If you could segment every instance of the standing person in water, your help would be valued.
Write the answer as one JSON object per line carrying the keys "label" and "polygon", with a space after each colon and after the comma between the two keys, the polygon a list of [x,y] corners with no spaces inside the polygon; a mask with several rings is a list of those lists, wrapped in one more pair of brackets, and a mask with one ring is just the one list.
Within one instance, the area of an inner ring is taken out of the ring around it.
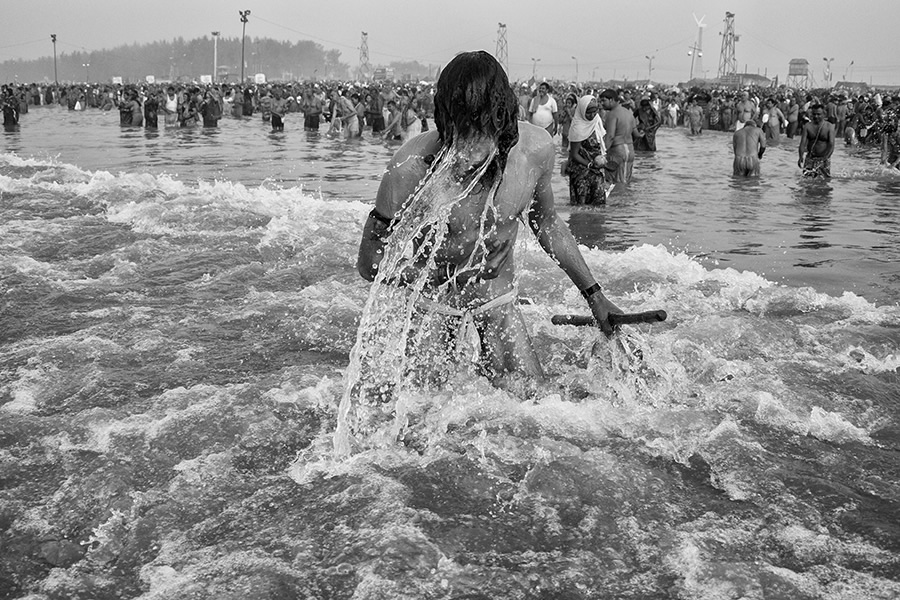
{"label": "standing person in water", "polygon": [[150,89],[144,103],[144,125],[146,129],[158,129],[158,116],[159,102],[156,90]]}
{"label": "standing person in water", "polygon": [[562,150],[568,150],[569,146],[568,132],[575,113],[578,100],[574,93],[571,93],[566,96],[563,109],[559,114],[559,130],[562,140]]}
{"label": "standing person in water", "polygon": [[762,118],[766,141],[771,145],[777,145],[780,141],[780,133],[783,126],[786,122],[786,117],[777,105],[774,98],[768,98],[765,103],[766,108]]}
{"label": "standing person in water", "polygon": [[656,141],[656,133],[662,123],[657,110],[653,107],[650,99],[642,99],[638,109],[635,114],[636,124],[634,139],[635,150],[654,152],[657,150]]}
{"label": "standing person in water", "polygon": [[605,132],[598,113],[598,102],[592,94],[586,94],[578,102],[569,133],[568,163],[565,171],[569,178],[570,204],[575,205],[605,204],[609,187],[605,180],[606,150],[603,139]]}
{"label": "standing person in water", "polygon": [[198,111],[201,115],[203,127],[217,127],[222,114],[222,106],[216,92],[212,88],[207,88],[204,93],[203,99],[199,102]]}
{"label": "standing person in water", "polygon": [[733,139],[734,158],[733,163],[733,175],[739,177],[754,177],[760,175],[760,161],[766,149],[766,137],[756,125],[755,121],[751,119],[741,128],[734,132]]}
{"label": "standing person in water", "polygon": [[2,108],[4,129],[8,131],[16,131],[19,127],[19,106],[10,88],[4,85],[2,89],[2,96],[0,96],[0,108]]}
{"label": "standing person in water", "polygon": [[180,114],[179,99],[174,87],[170,85],[167,87],[165,97],[163,103],[164,119],[165,125],[174,125],[178,123]]}
{"label": "standing person in water", "polygon": [[830,178],[830,158],[834,151],[835,133],[834,125],[825,120],[825,108],[820,104],[815,104],[810,107],[811,121],[803,126],[798,150],[799,154],[798,165],[802,170],[804,177],[815,178],[819,177]]}
{"label": "standing person in water", "polygon": [[287,103],[283,96],[282,91],[280,87],[276,87],[273,91],[273,96],[270,109],[271,113],[272,132],[277,132],[284,131],[284,117],[287,111]]}
{"label": "standing person in water", "polygon": [[[435,93],[435,128],[406,142],[392,158],[379,186],[375,204],[365,224],[357,264],[361,276],[382,286],[381,295],[396,286],[406,286],[414,307],[422,304],[447,327],[460,326],[458,334],[448,334],[447,345],[461,343],[462,331],[479,333],[477,363],[484,374],[497,382],[509,375],[543,376],[543,370],[534,351],[518,306],[513,251],[521,220],[526,221],[546,253],[552,257],[581,292],[601,329],[608,335],[613,331],[608,314],[621,312],[602,292],[565,223],[556,213],[551,182],[556,162],[556,148],[544,128],[517,120],[518,104],[502,66],[486,51],[459,53],[442,71]],[[410,239],[417,250],[407,259],[402,250]],[[363,313],[364,322],[373,316]],[[448,188],[459,193],[443,193]]]}
{"label": "standing person in water", "polygon": [[529,107],[528,112],[530,122],[546,130],[552,137],[556,135],[559,121],[558,114],[558,107],[556,102],[552,95],[552,89],[549,83],[543,81],[538,88],[538,94],[533,98]]}
{"label": "standing person in water", "polygon": [[881,165],[888,169],[900,169],[900,109],[893,109],[895,110],[885,111],[882,133]]}
{"label": "standing person in water", "polygon": [[601,109],[607,110],[604,125],[606,132],[604,141],[608,154],[608,159],[617,164],[617,169],[613,175],[613,183],[625,183],[631,179],[635,155],[633,137],[637,125],[632,111],[621,106],[617,90],[608,89],[600,94]]}

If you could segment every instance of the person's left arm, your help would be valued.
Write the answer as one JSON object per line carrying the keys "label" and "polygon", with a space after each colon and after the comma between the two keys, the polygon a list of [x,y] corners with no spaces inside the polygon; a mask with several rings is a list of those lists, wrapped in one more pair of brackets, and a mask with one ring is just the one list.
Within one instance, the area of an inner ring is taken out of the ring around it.
{"label": "person's left arm", "polygon": [[528,215],[528,223],[542,248],[560,267],[585,297],[595,319],[600,327],[606,335],[611,335],[614,330],[608,319],[609,313],[621,313],[623,312],[605,297],[584,259],[568,227],[557,214],[551,187],[551,177],[554,169],[555,155],[554,148],[548,145],[541,154],[541,175],[536,185],[532,202]]}

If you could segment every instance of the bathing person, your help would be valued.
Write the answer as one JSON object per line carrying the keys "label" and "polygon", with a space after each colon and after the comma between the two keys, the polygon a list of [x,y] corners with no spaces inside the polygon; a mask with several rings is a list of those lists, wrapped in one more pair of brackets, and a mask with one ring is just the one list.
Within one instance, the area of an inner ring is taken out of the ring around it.
{"label": "bathing person", "polygon": [[798,165],[803,171],[803,176],[811,178],[821,177],[830,179],[830,159],[834,150],[835,134],[835,129],[834,125],[825,120],[825,108],[820,104],[814,104],[810,109],[812,120],[804,125],[801,131]]}
{"label": "bathing person", "polygon": [[[442,71],[435,94],[435,128],[411,139],[395,153],[380,183],[375,205],[365,224],[356,267],[366,279],[419,292],[427,309],[444,316],[448,329],[463,321],[471,324],[479,335],[478,367],[494,381],[512,373],[541,378],[543,373],[516,302],[514,247],[521,219],[527,222],[545,252],[552,257],[582,293],[602,331],[610,335],[613,330],[607,315],[621,312],[602,292],[569,230],[555,210],[551,179],[555,168],[556,148],[546,129],[518,120],[518,103],[501,65],[486,51],[458,54]],[[410,240],[417,246],[410,259],[391,263],[386,257],[400,256],[397,248]],[[447,212],[442,220],[429,216],[441,201]],[[446,188],[460,191],[447,201]],[[427,226],[431,217],[432,228],[418,229],[419,221]],[[447,344],[460,341],[451,335]]]}
{"label": "bathing person", "polygon": [[613,175],[612,179],[614,183],[627,182],[631,179],[635,155],[633,141],[633,136],[637,125],[632,111],[627,109],[620,105],[618,94],[615,90],[609,89],[600,94],[601,108],[607,111],[604,122],[606,132],[604,141],[608,154],[607,158],[617,164],[618,168]]}
{"label": "bathing person", "polygon": [[751,119],[746,122],[742,128],[733,133],[733,147],[734,151],[733,172],[734,176],[743,177],[760,176],[760,161],[766,149],[766,137],[756,125],[755,121]]}

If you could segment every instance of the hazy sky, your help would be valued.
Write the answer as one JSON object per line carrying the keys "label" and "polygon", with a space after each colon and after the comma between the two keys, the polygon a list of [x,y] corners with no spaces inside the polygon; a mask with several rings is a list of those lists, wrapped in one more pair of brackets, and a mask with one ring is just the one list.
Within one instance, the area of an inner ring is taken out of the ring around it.
{"label": "hazy sky", "polygon": [[511,79],[549,77],[575,79],[577,60],[579,79],[646,78],[652,59],[653,79],[673,83],[687,79],[692,67],[688,50],[697,38],[698,28],[693,16],[704,18],[702,67],[695,61],[694,76],[717,76],[725,11],[735,12],[737,70],[785,78],[790,58],[807,58],[819,83],[823,80],[824,58],[832,58],[833,82],[842,79],[900,85],[900,54],[897,50],[900,9],[899,0],[821,0],[812,3],[793,0],[755,0],[751,2],[683,0],[642,0],[573,2],[566,0],[418,0],[342,0],[335,2],[308,2],[301,0],[156,0],[152,2],[130,2],[126,0],[3,0],[3,34],[0,38],[0,60],[53,56],[49,34],[57,33],[57,53],[109,48],[124,44],[199,37],[218,29],[223,37],[239,37],[242,30],[238,10],[251,9],[246,35],[288,40],[309,39],[341,52],[343,63],[358,66],[361,31],[367,31],[370,63],[376,65],[398,60],[417,60],[425,64],[442,65],[458,51],[480,49],[496,52],[499,22],[505,23]]}

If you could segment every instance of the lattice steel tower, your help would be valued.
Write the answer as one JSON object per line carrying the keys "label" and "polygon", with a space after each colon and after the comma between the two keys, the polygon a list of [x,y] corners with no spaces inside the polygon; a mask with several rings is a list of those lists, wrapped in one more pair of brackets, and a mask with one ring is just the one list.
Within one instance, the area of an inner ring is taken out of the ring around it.
{"label": "lattice steel tower", "polygon": [[739,41],[739,36],[735,35],[734,28],[734,13],[730,12],[726,12],[725,25],[725,30],[722,34],[722,42],[718,72],[718,78],[723,79],[737,76],[737,68],[735,54],[735,42]]}
{"label": "lattice steel tower", "polygon": [[506,25],[502,23],[498,23],[498,33],[495,56],[499,63],[501,64],[508,74],[509,73],[507,40],[506,33]]}
{"label": "lattice steel tower", "polygon": [[371,68],[369,62],[368,37],[367,32],[361,32],[361,39],[359,59],[359,80],[367,80],[371,78]]}

